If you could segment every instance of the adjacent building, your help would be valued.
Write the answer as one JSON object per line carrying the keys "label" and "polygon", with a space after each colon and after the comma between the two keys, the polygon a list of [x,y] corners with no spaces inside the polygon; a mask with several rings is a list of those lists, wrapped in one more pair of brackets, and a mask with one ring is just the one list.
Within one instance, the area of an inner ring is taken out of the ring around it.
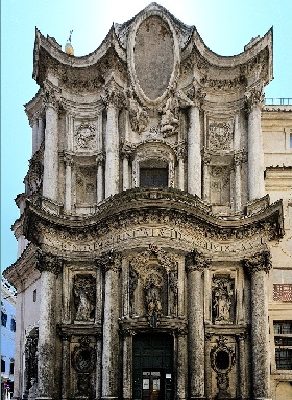
{"label": "adjacent building", "polygon": [[8,400],[12,397],[14,389],[14,376],[15,354],[15,343],[16,321],[16,317],[15,313],[16,309],[16,291],[2,276],[1,283],[1,395],[3,400]]}
{"label": "adjacent building", "polygon": [[70,45],[65,53],[53,37],[45,37],[36,28],[33,61],[33,77],[40,87],[39,92],[24,106],[32,129],[32,156],[25,180],[25,192],[16,198],[21,214],[13,226],[19,245],[19,259],[5,271],[5,276],[17,289],[17,339],[15,381],[15,398],[22,399],[186,399],[262,399],[286,400],[292,396],[292,108],[288,99],[281,105],[265,105],[264,88],[273,78],[272,31],[251,40],[240,54],[228,57],[217,55],[205,46],[195,27],[185,25],[156,3],[152,3],[125,24],[114,24],[97,50],[86,56],[76,58]]}

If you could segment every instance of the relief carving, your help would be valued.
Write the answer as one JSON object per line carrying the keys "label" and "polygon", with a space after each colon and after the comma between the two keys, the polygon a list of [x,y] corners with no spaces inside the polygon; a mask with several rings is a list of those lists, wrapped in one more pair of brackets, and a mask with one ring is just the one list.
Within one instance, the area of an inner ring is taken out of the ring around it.
{"label": "relief carving", "polygon": [[25,393],[28,394],[33,391],[38,381],[38,352],[39,332],[39,328],[34,328],[29,334],[26,341],[25,348],[25,366],[26,376]]}
{"label": "relief carving", "polygon": [[213,323],[218,324],[232,324],[234,321],[234,305],[235,301],[234,286],[234,279],[224,276],[214,276],[212,284],[212,299],[213,319]]}
{"label": "relief carving", "polygon": [[230,145],[231,133],[231,126],[229,122],[211,122],[209,125],[209,148],[213,150],[225,150],[229,149]]}
{"label": "relief carving", "polygon": [[43,166],[42,162],[43,152],[39,150],[34,155],[29,162],[29,170],[26,179],[30,193],[31,194],[36,193],[40,193],[41,191],[43,180]]}
{"label": "relief carving", "polygon": [[86,398],[93,395],[94,388],[92,384],[92,376],[91,376],[95,369],[96,361],[96,348],[90,345],[90,339],[86,336],[79,339],[79,345],[75,347],[72,353],[72,365],[77,373],[77,386],[76,384],[77,393],[76,394],[83,397],[86,396]]}
{"label": "relief carving", "polygon": [[94,320],[95,312],[96,287],[96,284],[94,276],[89,274],[79,274],[74,276],[73,292],[75,307],[75,321],[90,321]]}
{"label": "relief carving", "polygon": [[77,128],[75,132],[75,149],[78,150],[78,149],[85,150],[91,150],[95,149],[96,128],[92,125],[89,123],[81,123]]}

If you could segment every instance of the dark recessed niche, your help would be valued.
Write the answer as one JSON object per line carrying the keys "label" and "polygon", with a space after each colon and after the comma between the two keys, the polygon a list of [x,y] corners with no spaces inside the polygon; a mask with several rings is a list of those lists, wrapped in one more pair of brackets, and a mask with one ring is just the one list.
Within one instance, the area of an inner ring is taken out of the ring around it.
{"label": "dark recessed niche", "polygon": [[226,370],[229,368],[230,364],[230,360],[229,353],[226,351],[221,350],[219,351],[218,351],[215,357],[215,364],[218,370]]}

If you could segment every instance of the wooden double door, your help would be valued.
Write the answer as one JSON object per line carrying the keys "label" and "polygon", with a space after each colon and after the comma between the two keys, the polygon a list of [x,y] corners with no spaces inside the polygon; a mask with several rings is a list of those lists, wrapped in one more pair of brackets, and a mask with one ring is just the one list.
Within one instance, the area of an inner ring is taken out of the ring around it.
{"label": "wooden double door", "polygon": [[146,334],[138,334],[133,337],[133,380],[132,384],[133,390],[133,399],[146,400],[173,400],[173,336],[166,334]]}

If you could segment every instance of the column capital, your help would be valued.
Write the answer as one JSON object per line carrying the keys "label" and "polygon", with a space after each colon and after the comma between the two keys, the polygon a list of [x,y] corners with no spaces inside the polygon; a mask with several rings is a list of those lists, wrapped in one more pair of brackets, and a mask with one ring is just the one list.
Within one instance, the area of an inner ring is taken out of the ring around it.
{"label": "column capital", "polygon": [[187,91],[187,95],[192,101],[194,105],[194,107],[200,108],[203,104],[206,94],[207,93],[203,92],[202,88],[200,88],[193,86]]}
{"label": "column capital", "polygon": [[103,152],[99,152],[101,153],[98,153],[96,157],[96,161],[97,165],[99,165],[103,164],[105,157],[104,153]]}
{"label": "column capital", "polygon": [[252,257],[243,260],[243,264],[244,266],[250,274],[261,271],[268,273],[272,266],[271,261],[271,257],[270,252],[271,251],[265,250],[261,252],[256,252]]}
{"label": "column capital", "polygon": [[101,254],[102,255],[95,260],[97,266],[102,268],[106,272],[110,270],[114,272],[119,272],[121,268],[121,258],[122,258],[120,253],[113,250],[109,251]]}
{"label": "column capital", "polygon": [[51,253],[42,251],[41,249],[37,249],[35,253],[36,261],[36,268],[41,272],[46,271],[51,272],[56,275],[57,275],[62,271],[63,265],[63,259],[54,255]]}
{"label": "column capital", "polygon": [[239,150],[234,153],[234,162],[236,166],[238,166],[242,164],[242,163],[247,161],[247,154],[245,150]]}
{"label": "column capital", "polygon": [[183,141],[182,141],[177,144],[176,151],[177,158],[183,160],[184,162],[187,158],[187,147],[185,142]]}
{"label": "column capital", "polygon": [[186,254],[186,268],[187,272],[198,271],[202,271],[210,266],[211,260],[204,257],[203,254],[194,249],[190,252]]}
{"label": "column capital", "polygon": [[73,164],[73,154],[69,153],[65,151],[64,152],[64,161],[67,167],[68,166],[72,166]]}
{"label": "column capital", "polygon": [[204,148],[203,148],[201,152],[201,154],[202,160],[204,165],[210,165],[211,161],[211,154],[208,149]]}
{"label": "column capital", "polygon": [[134,146],[130,142],[124,141],[121,146],[120,152],[121,150],[121,155],[125,158],[129,159],[131,156],[134,149]]}
{"label": "column capital", "polygon": [[58,112],[60,104],[61,97],[60,94],[60,89],[52,84],[52,83],[46,81],[45,83],[44,81],[44,88],[43,99],[44,109],[52,108],[57,112]]}
{"label": "column capital", "polygon": [[261,108],[264,104],[264,94],[262,85],[260,85],[249,89],[246,91],[244,96],[245,98],[245,102],[246,110],[250,113],[253,109],[257,108]]}
{"label": "column capital", "polygon": [[105,88],[105,93],[101,98],[105,108],[109,108],[107,107],[112,106],[117,109],[121,109],[126,107],[126,98],[124,92],[115,85],[110,84],[109,86]]}

